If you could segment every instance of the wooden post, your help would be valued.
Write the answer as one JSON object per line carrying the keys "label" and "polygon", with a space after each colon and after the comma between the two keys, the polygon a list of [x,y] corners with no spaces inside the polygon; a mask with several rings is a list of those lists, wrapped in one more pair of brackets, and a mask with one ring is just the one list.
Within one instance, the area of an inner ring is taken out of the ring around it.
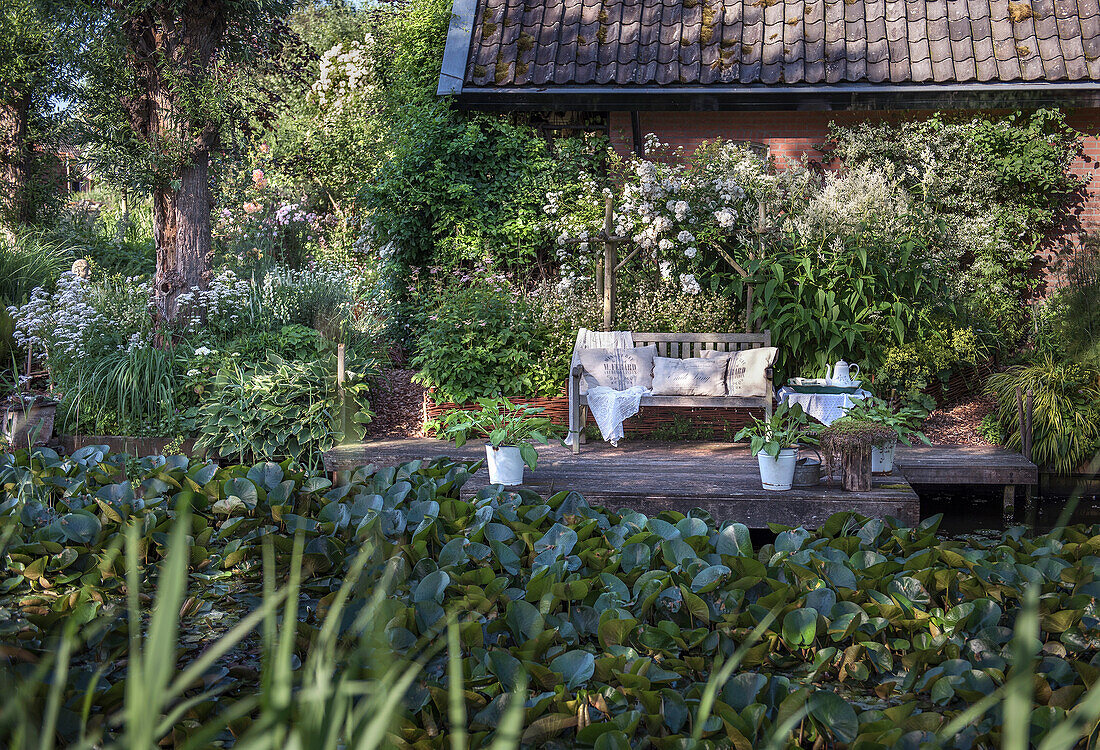
{"label": "wooden post", "polygon": [[604,245],[604,287],[603,291],[604,331],[612,331],[615,323],[615,310],[617,251],[617,246],[613,239],[613,197],[608,194],[605,204],[605,212],[603,233]]}
{"label": "wooden post", "polygon": [[1034,397],[1033,391],[1029,389],[1026,398],[1026,407],[1021,387],[1017,387],[1016,396],[1018,415],[1019,430],[1021,442],[1021,453],[1027,460],[1032,461],[1032,441],[1033,437],[1032,428],[1033,405]]}
{"label": "wooden post", "polygon": [[871,490],[872,484],[871,461],[871,450],[869,445],[852,445],[841,448],[842,460],[842,473],[844,490],[858,492],[866,492]]}
{"label": "wooden post", "polygon": [[1015,485],[1005,485],[1003,491],[1003,519],[1006,525],[1011,525],[1014,520],[1015,512]]}
{"label": "wooden post", "polygon": [[341,430],[347,439],[347,426],[344,390],[344,384],[346,377],[346,352],[345,343],[342,342],[338,344],[337,353],[337,378],[338,392],[340,400],[340,420]]}

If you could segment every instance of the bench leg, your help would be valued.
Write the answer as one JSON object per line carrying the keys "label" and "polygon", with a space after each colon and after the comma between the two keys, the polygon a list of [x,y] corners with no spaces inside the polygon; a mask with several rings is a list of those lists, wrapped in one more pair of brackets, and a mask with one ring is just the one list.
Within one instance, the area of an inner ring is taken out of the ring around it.
{"label": "bench leg", "polygon": [[581,433],[581,407],[577,402],[571,402],[569,412],[569,436],[572,442],[571,446],[573,455],[579,454]]}

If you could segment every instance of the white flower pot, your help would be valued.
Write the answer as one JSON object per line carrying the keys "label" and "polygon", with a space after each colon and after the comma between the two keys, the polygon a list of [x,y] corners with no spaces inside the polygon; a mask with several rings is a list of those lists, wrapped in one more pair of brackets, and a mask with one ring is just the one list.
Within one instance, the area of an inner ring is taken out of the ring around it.
{"label": "white flower pot", "polygon": [[889,473],[893,470],[894,455],[897,442],[896,439],[883,444],[872,446],[871,451],[872,473]]}
{"label": "white flower pot", "polygon": [[507,446],[495,447],[490,444],[486,444],[487,461],[491,483],[508,486],[522,484],[525,465],[519,447],[515,446]]}
{"label": "white flower pot", "polygon": [[791,489],[795,472],[797,452],[795,448],[781,449],[778,456],[774,458],[762,451],[757,456],[763,489],[775,491],[782,491]]}

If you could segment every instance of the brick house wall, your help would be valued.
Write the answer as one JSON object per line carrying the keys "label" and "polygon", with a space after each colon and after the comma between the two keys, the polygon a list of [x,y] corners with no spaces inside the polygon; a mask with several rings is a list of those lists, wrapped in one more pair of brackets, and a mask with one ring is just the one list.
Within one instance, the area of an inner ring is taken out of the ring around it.
{"label": "brick house wall", "polygon": [[[673,147],[683,146],[688,154],[704,141],[719,139],[756,142],[768,146],[778,168],[783,168],[806,157],[819,163],[823,155],[818,148],[826,139],[830,123],[849,125],[867,121],[896,121],[930,116],[928,111],[885,112],[881,111],[856,112],[850,111],[764,111],[760,112],[639,112],[642,136],[652,133]],[[1088,180],[1086,199],[1074,210],[1081,231],[1100,229],[1100,109],[1087,109],[1067,112],[1067,123],[1086,134],[1082,154],[1071,164],[1071,172]],[[628,112],[611,112],[609,122],[610,139],[617,152],[626,155],[633,150],[630,116]],[[1052,257],[1077,246],[1077,227],[1070,227],[1064,235],[1054,238],[1042,255],[1048,266]]]}

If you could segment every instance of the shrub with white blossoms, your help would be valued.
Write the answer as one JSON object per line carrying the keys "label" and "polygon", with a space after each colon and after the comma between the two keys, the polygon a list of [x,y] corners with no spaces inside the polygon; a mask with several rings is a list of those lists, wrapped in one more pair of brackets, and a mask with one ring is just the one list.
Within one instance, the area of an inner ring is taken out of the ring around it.
{"label": "shrub with white blossoms", "polygon": [[[755,216],[755,200],[742,185],[748,183],[758,195],[776,189],[776,180],[769,176],[766,161],[739,144],[728,142],[701,147],[690,160],[685,160],[681,151],[672,152],[652,134],[646,136],[646,157],[631,156],[622,162],[622,188],[615,196],[614,233],[631,238],[632,247],[641,247],[640,258],[659,265],[663,278],[670,278],[675,273],[685,294],[698,294],[701,289],[696,270],[708,249],[739,243]],[[562,287],[586,286],[592,279],[593,263],[602,249],[597,237],[602,228],[605,198],[611,190],[598,188],[594,178],[582,178],[573,194],[547,193],[544,209],[557,238],[557,256],[561,264]]]}
{"label": "shrub with white blossoms", "polygon": [[238,329],[243,321],[252,319],[255,314],[254,284],[249,280],[240,278],[232,270],[225,270],[216,274],[205,289],[195,287],[177,297],[177,324],[184,333],[193,334],[205,331],[224,333],[229,333]]}
{"label": "shrub with white blossoms", "polygon": [[70,272],[64,272],[58,280],[56,291],[52,294],[42,287],[34,288],[26,305],[9,307],[7,311],[15,322],[14,339],[19,345],[46,353],[49,367],[73,365],[89,353],[91,339],[109,323],[89,301],[90,282]]}
{"label": "shrub with white blossoms", "polygon": [[321,106],[338,112],[350,102],[370,92],[374,88],[370,61],[373,44],[373,38],[368,34],[363,42],[353,41],[347,44],[339,43],[321,55],[319,77],[311,88],[311,95]]}

